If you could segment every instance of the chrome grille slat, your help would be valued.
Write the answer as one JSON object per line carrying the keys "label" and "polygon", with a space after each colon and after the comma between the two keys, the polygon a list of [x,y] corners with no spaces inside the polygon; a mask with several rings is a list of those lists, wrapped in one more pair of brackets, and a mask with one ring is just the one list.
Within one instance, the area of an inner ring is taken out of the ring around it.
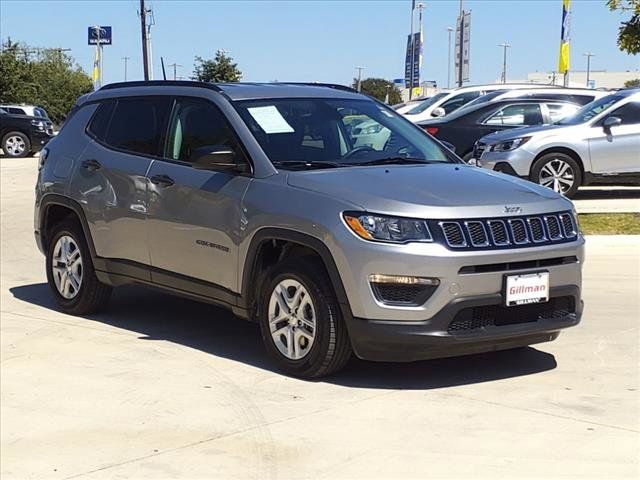
{"label": "chrome grille slat", "polygon": [[484,247],[489,246],[489,241],[487,233],[483,223],[480,221],[465,221],[464,224],[466,228],[468,234],[471,241],[472,246],[477,247]]}
{"label": "chrome grille slat", "polygon": [[542,219],[538,217],[528,217],[527,222],[528,226],[531,233],[531,238],[534,243],[539,243],[547,241],[547,237]]}
{"label": "chrome grille slat", "polygon": [[461,225],[457,222],[452,221],[450,222],[441,222],[439,223],[445,237],[445,239],[448,245],[453,248],[462,248],[467,246],[467,242],[462,229]]}
{"label": "chrome grille slat", "polygon": [[520,245],[530,243],[529,236],[526,227],[525,223],[522,219],[516,218],[518,219],[509,219],[508,223],[512,237],[515,244]]}
{"label": "chrome grille slat", "polygon": [[563,236],[558,218],[554,215],[549,215],[543,217],[547,230],[550,240],[558,240],[563,238]]}
{"label": "chrome grille slat", "polygon": [[501,220],[488,220],[487,222],[491,235],[493,244],[497,246],[505,246],[510,245],[510,242],[505,223]]}
{"label": "chrome grille slat", "polygon": [[577,232],[571,215],[567,213],[564,213],[559,216],[563,229],[564,236],[567,238],[572,238],[576,236]]}

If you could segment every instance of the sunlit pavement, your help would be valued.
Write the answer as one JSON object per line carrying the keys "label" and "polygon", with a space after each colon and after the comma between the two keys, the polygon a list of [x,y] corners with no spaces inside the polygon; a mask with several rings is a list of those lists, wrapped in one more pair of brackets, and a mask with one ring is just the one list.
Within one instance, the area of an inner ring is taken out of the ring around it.
{"label": "sunlit pavement", "polygon": [[36,249],[31,228],[36,159],[4,159],[0,161],[1,237],[1,356],[0,473],[3,479],[88,478],[221,478],[287,479],[352,478],[639,478],[639,405],[640,237],[589,237],[584,288],[586,312],[581,325],[563,333],[557,341],[522,350],[402,365],[352,361],[345,371],[325,381],[306,382],[282,376],[266,362],[257,327],[216,308],[137,287],[117,291],[107,312],[88,319],[68,316],[55,311],[45,282],[44,259]]}

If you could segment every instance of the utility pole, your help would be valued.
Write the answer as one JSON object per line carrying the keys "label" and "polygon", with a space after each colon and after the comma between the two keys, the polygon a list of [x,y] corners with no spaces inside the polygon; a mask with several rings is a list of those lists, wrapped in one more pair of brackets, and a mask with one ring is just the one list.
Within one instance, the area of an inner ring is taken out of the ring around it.
{"label": "utility pole", "polygon": [[173,80],[177,80],[177,67],[182,67],[182,65],[175,63],[168,65],[171,67],[173,67]]}
{"label": "utility pole", "polygon": [[415,46],[414,37],[414,18],[415,0],[412,0],[411,13],[410,43],[411,48],[410,59],[410,71],[409,100],[413,99],[412,98],[413,87],[414,79],[414,50]]}
{"label": "utility pole", "polygon": [[586,80],[586,86],[589,87],[590,83],[590,61],[591,57],[596,56],[590,52],[588,52],[583,54],[583,56],[587,57],[587,61]]}
{"label": "utility pole", "polygon": [[503,43],[498,45],[498,46],[503,48],[503,65],[501,79],[501,83],[506,84],[507,82],[507,49],[511,47],[511,45],[505,42]]}
{"label": "utility pole", "polygon": [[357,91],[360,92],[361,92],[361,83],[362,71],[367,67],[360,66],[356,66],[355,69],[358,70],[357,85]]}
{"label": "utility pole", "polygon": [[458,87],[462,87],[463,81],[463,70],[464,48],[464,19],[463,0],[460,0],[459,5],[459,49],[458,53],[459,57],[458,74]]}
{"label": "utility pole", "polygon": [[448,28],[447,26],[448,36],[448,57],[447,78],[447,88],[451,88],[451,39],[451,35],[454,30],[454,28],[450,26]]}
{"label": "utility pole", "polygon": [[127,79],[127,64],[130,57],[126,56],[122,57],[122,59],[124,62],[124,80],[126,83]]}
{"label": "utility pole", "polygon": [[145,4],[144,0],[140,0],[140,10],[139,12],[141,24],[142,44],[143,61],[144,79],[145,81],[149,80],[149,66],[148,62],[147,39],[146,12]]}

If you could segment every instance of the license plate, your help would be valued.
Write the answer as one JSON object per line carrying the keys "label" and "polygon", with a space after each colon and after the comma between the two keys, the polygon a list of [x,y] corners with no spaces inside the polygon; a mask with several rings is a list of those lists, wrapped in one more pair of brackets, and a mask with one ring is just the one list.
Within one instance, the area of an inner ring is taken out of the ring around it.
{"label": "license plate", "polygon": [[505,298],[506,306],[514,306],[528,304],[548,302],[549,298],[549,272],[538,272],[527,274],[506,276],[505,289]]}

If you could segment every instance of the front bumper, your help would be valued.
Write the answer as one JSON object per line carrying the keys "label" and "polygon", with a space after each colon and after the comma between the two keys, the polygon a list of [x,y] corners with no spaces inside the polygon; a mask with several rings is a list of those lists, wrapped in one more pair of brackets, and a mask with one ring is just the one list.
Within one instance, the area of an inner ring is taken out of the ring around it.
{"label": "front bumper", "polygon": [[52,129],[50,132],[45,131],[33,130],[31,136],[31,151],[35,153],[41,151],[47,143],[49,141],[54,137]]}
{"label": "front bumper", "polygon": [[375,361],[390,361],[403,362],[455,356],[515,348],[553,340],[559,335],[560,330],[576,325],[580,322],[583,308],[579,286],[570,285],[550,289],[550,300],[569,298],[573,299],[573,313],[554,316],[545,316],[534,321],[526,318],[524,322],[501,325],[490,325],[459,332],[451,333],[450,326],[463,310],[476,307],[484,307],[503,304],[502,294],[486,295],[456,299],[428,320],[413,322],[396,322],[355,318],[350,322],[350,330],[353,349],[359,358]]}
{"label": "front bumper", "polygon": [[512,151],[506,152],[490,152],[485,150],[480,158],[476,159],[477,165],[483,168],[494,170],[528,179],[535,156],[536,155],[526,150],[523,146]]}

